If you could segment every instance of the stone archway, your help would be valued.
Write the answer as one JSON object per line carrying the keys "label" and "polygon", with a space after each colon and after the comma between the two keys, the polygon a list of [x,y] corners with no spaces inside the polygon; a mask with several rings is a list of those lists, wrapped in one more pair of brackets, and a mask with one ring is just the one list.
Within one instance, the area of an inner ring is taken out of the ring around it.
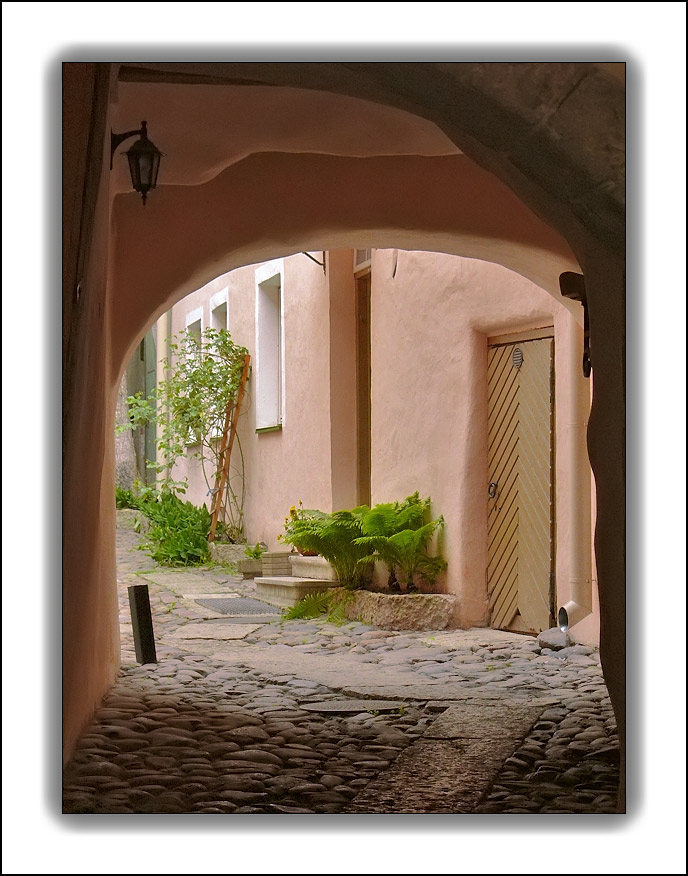
{"label": "stone archway", "polygon": [[[394,180],[391,165],[414,181],[409,165],[425,161],[432,178],[443,163],[449,180],[460,181],[461,156],[364,158],[356,188],[365,208],[339,198],[336,222],[322,202],[322,182],[338,163],[340,186],[352,183],[343,158],[271,155],[255,156],[201,184],[160,188],[143,216],[135,195],[115,198],[111,225],[105,130],[110,113],[107,96],[115,71],[102,64],[68,73],[64,109],[76,117],[78,135],[66,143],[66,170],[84,198],[66,207],[65,320],[67,362],[65,368],[65,539],[86,526],[93,548],[65,559],[65,752],[116,672],[116,631],[113,621],[111,549],[106,543],[113,524],[108,499],[112,462],[107,440],[113,381],[137,335],[170,303],[182,286],[199,285],[231,246],[236,265],[303,248],[317,235],[321,246],[335,247],[363,225],[377,230],[373,245],[384,246],[406,229],[415,240],[420,230],[444,242],[440,249],[452,252],[450,241],[463,234],[477,249],[525,274],[539,258],[549,265],[549,278],[539,284],[551,288],[558,273],[577,261],[586,277],[595,373],[595,397],[589,435],[590,457],[596,474],[599,515],[596,542],[601,595],[603,665],[622,731],[624,710],[624,523],[617,513],[624,496],[623,293],[623,254],[622,169],[616,152],[622,127],[623,87],[614,74],[593,65],[492,65],[488,64],[220,65],[211,75],[235,81],[251,66],[254,82],[336,92],[403,109],[438,125],[454,143],[503,182],[490,181],[519,199],[545,220],[519,226],[512,213],[499,230],[483,212],[464,225],[450,200],[420,198],[411,184],[401,200],[378,182]],[[286,211],[278,223],[264,221],[260,236],[232,221],[227,199],[244,185],[243,198],[254,197],[256,173],[284,200],[289,172],[309,181],[298,209]],[[178,65],[142,65],[149,72],[121,71],[124,78],[179,75]],[[184,261],[179,247],[191,235],[208,239],[206,251]],[[95,108],[93,116],[80,115],[77,105],[86,95]],[[92,446],[86,447],[78,429],[88,418]],[[86,649],[94,654],[93,666],[84,670],[80,657]],[[223,201],[216,196],[231,181],[220,216],[212,210]],[[209,225],[222,221],[221,234],[208,234]],[[198,76],[192,65],[183,65],[186,77]],[[502,246],[510,255],[493,255]]]}

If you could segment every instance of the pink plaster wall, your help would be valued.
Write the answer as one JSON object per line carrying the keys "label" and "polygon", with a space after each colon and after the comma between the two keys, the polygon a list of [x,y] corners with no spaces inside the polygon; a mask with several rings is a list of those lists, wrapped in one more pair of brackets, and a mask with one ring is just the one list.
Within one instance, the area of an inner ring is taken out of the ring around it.
{"label": "pink plaster wall", "polygon": [[[228,166],[256,152],[315,153],[348,156],[395,155],[459,155],[460,150],[435,123],[396,108],[348,96],[291,87],[217,85],[206,90],[187,84],[119,82],[113,124],[118,132],[139,129],[144,111],[150,139],[166,153],[163,170],[165,185],[187,185],[207,182]],[[113,182],[117,192],[128,192],[131,187],[126,160],[122,154],[113,166]]]}
{"label": "pink plaster wall", "polygon": [[[433,497],[433,513],[445,515],[446,525],[439,543],[448,563],[445,581],[446,590],[462,597],[461,624],[470,625],[486,622],[485,573],[487,558],[487,338],[550,325],[554,326],[557,385],[555,419],[560,425],[571,422],[571,400],[567,388],[570,375],[579,368],[581,351],[571,343],[571,323],[576,323],[568,308],[526,279],[496,264],[437,253],[399,252],[396,274],[392,279],[393,252],[374,251],[372,271],[372,502],[399,499],[416,490]],[[569,539],[570,504],[567,499],[572,488],[568,447],[572,439],[570,429],[556,429],[556,553],[557,605],[568,601],[572,552],[578,548]],[[573,632],[580,641],[595,641],[599,634],[598,619]]]}
{"label": "pink plaster wall", "polygon": [[[94,135],[97,153],[90,166],[85,161],[85,146],[92,134],[92,126],[101,126],[101,136],[108,128],[107,99],[109,75],[95,64],[64,64],[64,88],[74,97],[64,105],[63,182],[64,193],[63,328],[64,381],[63,394],[63,531],[62,740],[64,759],[69,759],[79,734],[116,676],[119,663],[119,635],[114,548],[114,417],[118,384],[110,379],[107,311],[109,178],[97,170],[99,161],[107,168],[109,148]],[[82,230],[83,212],[91,211],[92,236],[86,245]],[[77,246],[84,247],[89,256],[80,265]]]}
{"label": "pink plaster wall", "polygon": [[[244,454],[246,486],[245,532],[248,542],[265,541],[272,550],[280,548],[277,539],[290,506],[302,501],[305,507],[316,507],[329,510],[332,506],[329,403],[330,399],[329,299],[328,282],[321,268],[302,254],[281,260],[284,271],[282,296],[285,346],[284,355],[285,371],[282,430],[256,434],[255,380],[250,378],[240,420],[239,435]],[[248,347],[255,368],[256,344],[255,312],[256,266],[248,266],[223,275],[185,298],[173,308],[172,333],[185,329],[185,315],[203,306],[204,326],[209,324],[209,299],[216,292],[228,286],[230,331],[234,341]],[[189,447],[189,458],[175,465],[174,477],[189,476],[187,498],[197,504],[210,504],[199,463],[190,457],[194,449]],[[322,253],[314,254],[321,261]]]}

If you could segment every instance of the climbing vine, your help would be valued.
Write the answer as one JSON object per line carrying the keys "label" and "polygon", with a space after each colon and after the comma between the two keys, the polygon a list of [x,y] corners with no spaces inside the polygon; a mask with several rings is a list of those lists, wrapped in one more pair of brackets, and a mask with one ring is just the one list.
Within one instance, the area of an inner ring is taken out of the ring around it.
{"label": "climbing vine", "polygon": [[[174,480],[174,465],[180,458],[191,458],[199,460],[210,500],[214,490],[227,408],[230,401],[236,401],[247,349],[234,343],[228,330],[206,328],[199,337],[187,329],[169,339],[169,356],[162,362],[166,376],[148,396],[138,393],[128,398],[130,416],[129,423],[116,429],[137,428],[154,422],[156,426],[156,442],[159,452],[158,461],[148,460],[147,466],[156,471],[162,490],[184,493],[188,486],[188,479]],[[218,533],[230,541],[243,542],[245,487],[243,450],[237,433],[225,488],[224,518],[218,527]]]}

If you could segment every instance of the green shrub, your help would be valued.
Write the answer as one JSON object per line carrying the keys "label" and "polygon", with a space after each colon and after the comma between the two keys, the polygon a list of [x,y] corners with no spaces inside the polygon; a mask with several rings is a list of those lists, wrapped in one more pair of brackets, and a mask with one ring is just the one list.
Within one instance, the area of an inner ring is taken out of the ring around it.
{"label": "green shrub", "polygon": [[209,549],[207,540],[211,524],[211,516],[204,504],[200,509],[189,502],[184,502],[171,491],[165,491],[156,499],[139,500],[139,507],[152,524],[147,534],[147,542],[141,545],[142,549],[147,550],[155,561],[163,565],[172,566],[183,566],[204,564],[210,561]]}
{"label": "green shrub", "polygon": [[132,491],[118,487],[115,488],[116,508],[119,509],[138,509],[138,502]]}

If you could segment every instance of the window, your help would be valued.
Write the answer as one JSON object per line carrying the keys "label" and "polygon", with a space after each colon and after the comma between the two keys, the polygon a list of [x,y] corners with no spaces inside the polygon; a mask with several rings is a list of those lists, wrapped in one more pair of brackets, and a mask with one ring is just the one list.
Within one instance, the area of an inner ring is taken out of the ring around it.
{"label": "window", "polygon": [[203,322],[203,317],[202,308],[198,308],[186,315],[185,324],[186,329],[196,341],[200,349],[202,340]]}
{"label": "window", "polygon": [[354,249],[354,272],[357,273],[366,269],[370,269],[371,264],[372,249]]}
{"label": "window", "polygon": [[211,297],[210,302],[210,327],[217,330],[223,329],[224,330],[229,329],[228,316],[228,289],[224,289]]}
{"label": "window", "polygon": [[256,431],[268,431],[280,429],[283,425],[284,405],[284,358],[282,304],[282,280],[283,274],[282,259],[261,266],[256,272]]}
{"label": "window", "polygon": [[[196,342],[198,346],[198,351],[194,352],[187,348],[186,357],[187,364],[193,365],[194,361],[199,361],[202,344],[203,318],[203,308],[201,307],[189,313],[185,319],[185,326],[186,330]],[[198,436],[189,431],[186,442],[189,446],[198,444],[200,440]]]}

